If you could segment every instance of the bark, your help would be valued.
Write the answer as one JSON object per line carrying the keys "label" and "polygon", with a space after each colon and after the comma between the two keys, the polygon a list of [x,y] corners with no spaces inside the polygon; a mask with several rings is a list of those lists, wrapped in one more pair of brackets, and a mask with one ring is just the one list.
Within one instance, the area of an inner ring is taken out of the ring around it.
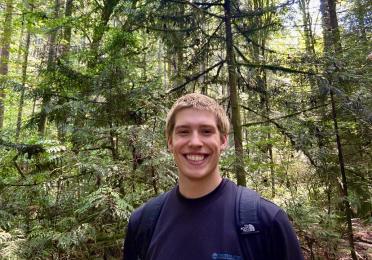
{"label": "bark", "polygon": [[157,182],[157,174],[154,166],[152,165],[151,164],[150,168],[152,184],[154,190],[154,194],[155,196],[159,195],[159,190]]}
{"label": "bark", "polygon": [[232,122],[234,135],[235,155],[235,172],[237,180],[237,184],[242,186],[246,186],[246,179],[244,165],[244,154],[242,142],[242,131],[240,111],[240,105],[237,84],[236,66],[235,61],[233,46],[233,38],[231,24],[231,0],[225,0],[224,4],[225,22],[226,46],[226,60],[228,68],[228,75],[229,95],[232,113]]}
{"label": "bark", "polygon": [[[65,47],[64,45],[65,52],[68,52],[70,47],[71,38],[71,34],[72,28],[69,22],[65,26],[64,30],[64,34],[63,37],[65,41]],[[72,15],[73,4],[73,0],[68,0],[66,1],[65,10],[65,16],[66,18],[70,18]]]}
{"label": "bark", "polygon": [[[0,57],[0,77],[6,76],[8,73],[9,54],[12,31],[12,26],[13,4],[13,0],[7,0],[5,10],[5,17],[3,25],[4,25],[1,39],[0,44],[1,44],[0,49],[1,52]],[[4,104],[5,96],[4,84],[5,80],[2,78],[0,78],[0,129],[3,128],[5,108]]]}
{"label": "bark", "polygon": [[[348,185],[345,168],[345,161],[339,132],[334,93],[334,91],[331,87],[330,91],[330,95],[332,110],[332,118],[333,122],[339,162],[341,179],[342,184],[341,189],[347,226],[347,233],[351,256],[353,260],[357,260],[354,243],[353,230],[351,219],[352,213],[348,197]],[[335,0],[321,0],[320,5],[322,15],[324,46],[324,55],[329,56],[336,57],[342,53],[336,10],[336,4]],[[333,72],[335,74],[327,74],[326,76],[331,86],[342,86],[342,80]],[[326,72],[329,65],[331,65],[330,62],[326,62]]]}
{"label": "bark", "polygon": [[[265,28],[272,23],[272,17],[271,13],[267,13],[266,15],[262,16],[257,16],[252,18],[251,25],[261,29],[254,34],[249,37],[257,44],[251,44],[251,53],[255,64],[263,65],[257,68],[255,77],[256,83],[256,88],[259,94],[261,109],[262,113],[266,118],[270,118],[270,103],[267,84],[267,79],[266,68],[263,66],[266,66],[266,41],[268,36],[268,32]],[[265,157],[262,159],[270,164],[271,194],[272,198],[276,197],[275,196],[275,177],[272,144],[270,144],[271,135],[269,131],[268,133],[263,133],[261,137],[263,141],[267,143],[262,150],[263,156]],[[264,9],[271,5],[271,1],[264,2],[255,0],[252,3],[252,11],[257,10]],[[271,123],[267,121],[265,124],[267,128],[270,127]]]}
{"label": "bark", "polygon": [[[119,0],[105,0],[103,6],[101,10],[99,25],[95,27],[93,33],[91,47],[91,51],[93,55],[92,59],[89,60],[87,65],[88,69],[94,69],[98,61],[99,53],[99,47],[104,34],[107,30],[107,25],[114,10],[114,9],[119,2]],[[72,136],[73,151],[78,154],[81,144],[79,133],[84,127],[85,123],[85,117],[83,111],[77,111],[75,116],[73,126],[74,124]],[[85,96],[87,95],[91,95],[91,91],[90,85],[86,85],[82,89],[81,95]],[[134,9],[136,1],[132,1],[132,6]]]}
{"label": "bark", "polygon": [[[22,123],[22,118],[24,102],[25,90],[25,88],[27,80],[27,73],[28,61],[30,42],[31,35],[30,31],[30,27],[27,28],[26,39],[24,49],[22,65],[22,86],[20,98],[19,103],[17,119],[16,136],[16,140],[18,140],[20,134]],[[30,11],[32,12],[32,8]]]}
{"label": "bark", "polygon": [[354,244],[354,240],[352,222],[351,220],[352,216],[352,212],[350,204],[348,198],[348,185],[346,177],[345,165],[343,152],[343,148],[341,142],[338,125],[337,119],[336,108],[333,90],[332,89],[330,93],[332,108],[332,117],[334,125],[334,128],[336,139],[338,155],[340,169],[342,185],[341,190],[342,191],[343,201],[346,218],[347,223],[348,239],[350,248],[351,256],[353,260],[357,260],[358,259],[356,255]]}
{"label": "bark", "polygon": [[336,54],[342,52],[339,29],[338,25],[336,9],[336,4],[335,0],[320,0],[320,10],[322,14],[322,20],[324,44],[324,53],[330,54],[330,51]]}
{"label": "bark", "polygon": [[[47,121],[47,107],[48,107],[51,100],[51,96],[50,89],[46,88],[42,96],[42,101],[39,120],[38,125],[38,132],[40,136],[44,136],[45,134],[46,127]],[[52,71],[56,55],[56,42],[58,30],[58,28],[53,28],[49,36],[48,45],[48,49],[47,70],[48,72]],[[59,15],[60,4],[60,0],[55,0],[54,11],[54,17],[57,19]]]}
{"label": "bark", "polygon": [[97,62],[98,56],[99,56],[98,49],[102,39],[107,29],[107,25],[114,10],[114,9],[120,0],[105,0],[103,8],[101,10],[101,16],[100,21],[98,26],[94,28],[91,46],[91,50],[93,54],[93,58],[88,62],[88,68],[94,68]]}
{"label": "bark", "polygon": [[315,42],[312,30],[312,23],[310,14],[309,9],[309,4],[310,0],[299,0],[299,6],[302,14],[303,26],[304,36],[306,51],[308,54],[315,55],[315,50],[314,46]]}
{"label": "bark", "polygon": [[[314,101],[322,106],[319,112],[322,119],[318,124],[316,138],[318,153],[320,155],[318,158],[316,170],[317,174],[324,184],[325,188],[324,190],[327,201],[327,212],[329,216],[331,214],[332,196],[332,180],[331,173],[328,169],[328,162],[325,160],[324,155],[322,155],[326,141],[324,139],[323,129],[327,128],[326,127],[327,117],[327,109],[325,105],[326,101],[326,95],[319,95],[318,99],[314,97]],[[312,22],[309,10],[309,4],[310,0],[299,0],[299,5],[302,16],[303,27],[306,53],[311,59],[316,59],[315,44],[315,40],[314,35],[312,29]],[[309,79],[310,85],[314,93],[321,92],[321,85],[315,77],[310,77]],[[317,66],[313,65],[311,67],[311,71],[317,74],[318,70]]]}
{"label": "bark", "polygon": [[[58,139],[63,143],[65,142],[67,125],[68,113],[62,110],[63,111],[59,111],[55,119],[58,135]],[[72,28],[69,22],[66,23],[63,29],[63,42],[62,49],[61,58],[66,60],[67,64],[68,62],[68,56],[70,49],[72,30]],[[67,20],[72,17],[73,1],[74,0],[67,0],[65,4],[65,8],[64,15]],[[63,98],[57,98],[60,99],[56,102],[60,105],[63,105],[65,101]]]}
{"label": "bark", "polygon": [[361,40],[366,44],[368,43],[368,39],[367,37],[365,21],[366,11],[367,10],[365,6],[364,7],[361,0],[355,0],[355,14],[358,21],[358,27],[360,35]]}
{"label": "bark", "polygon": [[111,115],[110,117],[109,123],[110,133],[109,139],[110,145],[110,149],[112,153],[112,159],[115,161],[119,159],[118,138],[119,137],[115,130],[114,129],[115,127]]}

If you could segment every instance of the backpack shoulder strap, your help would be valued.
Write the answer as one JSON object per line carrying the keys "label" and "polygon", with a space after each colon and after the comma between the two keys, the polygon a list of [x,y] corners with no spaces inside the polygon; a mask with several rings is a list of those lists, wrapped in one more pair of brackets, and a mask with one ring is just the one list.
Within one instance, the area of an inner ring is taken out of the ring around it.
{"label": "backpack shoulder strap", "polygon": [[169,192],[166,192],[157,197],[150,200],[144,205],[140,220],[138,226],[136,237],[136,245],[138,245],[138,250],[137,254],[140,260],[144,260],[146,256],[152,237],[154,232],[157,221],[160,215],[161,210],[163,206],[167,196]]}
{"label": "backpack shoulder strap", "polygon": [[242,259],[251,259],[260,260],[273,259],[268,253],[267,237],[267,233],[264,229],[264,225],[260,217],[261,205],[261,199],[260,195],[256,192],[247,188],[239,186],[237,192],[235,210],[236,210],[235,217],[236,217],[237,231],[239,236],[239,240],[244,258]]}
{"label": "backpack shoulder strap", "polygon": [[244,235],[255,234],[260,232],[260,225],[259,220],[258,213],[260,206],[260,197],[258,193],[252,190],[238,185],[238,189],[236,199],[236,204],[235,208],[236,212],[235,217],[236,215],[236,222],[238,226],[238,231],[240,235]]}

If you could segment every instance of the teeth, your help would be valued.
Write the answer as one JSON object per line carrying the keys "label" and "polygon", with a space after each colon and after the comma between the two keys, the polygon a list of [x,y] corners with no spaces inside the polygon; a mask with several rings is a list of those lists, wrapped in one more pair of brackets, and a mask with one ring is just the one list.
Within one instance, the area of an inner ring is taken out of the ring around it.
{"label": "teeth", "polygon": [[200,161],[204,159],[204,156],[202,155],[188,155],[185,157],[189,160],[196,161]]}

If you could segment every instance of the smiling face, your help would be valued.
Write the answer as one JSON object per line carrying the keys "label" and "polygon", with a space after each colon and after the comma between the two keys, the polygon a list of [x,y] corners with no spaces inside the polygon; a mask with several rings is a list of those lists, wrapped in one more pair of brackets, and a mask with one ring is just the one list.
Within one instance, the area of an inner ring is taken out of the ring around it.
{"label": "smiling face", "polygon": [[215,114],[209,111],[199,110],[192,108],[184,108],[176,113],[175,118],[175,124],[173,130],[168,139],[168,148],[173,154],[176,163],[178,167],[179,175],[181,181],[185,178],[193,181],[198,180],[210,180],[212,181],[219,177],[218,163],[221,152],[227,145],[227,136],[220,133],[217,126],[217,120]]}

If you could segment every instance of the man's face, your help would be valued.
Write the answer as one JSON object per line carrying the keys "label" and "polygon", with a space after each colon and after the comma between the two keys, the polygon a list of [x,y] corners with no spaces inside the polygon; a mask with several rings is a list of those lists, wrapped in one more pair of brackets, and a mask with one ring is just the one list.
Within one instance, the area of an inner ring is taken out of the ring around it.
{"label": "man's face", "polygon": [[180,178],[186,178],[193,180],[208,178],[213,178],[219,174],[218,169],[218,164],[221,151],[227,146],[227,135],[221,135],[218,129],[216,116],[211,111],[203,111],[192,108],[187,108],[178,111],[175,117],[175,126],[168,140],[168,149],[172,152],[178,168]]}

